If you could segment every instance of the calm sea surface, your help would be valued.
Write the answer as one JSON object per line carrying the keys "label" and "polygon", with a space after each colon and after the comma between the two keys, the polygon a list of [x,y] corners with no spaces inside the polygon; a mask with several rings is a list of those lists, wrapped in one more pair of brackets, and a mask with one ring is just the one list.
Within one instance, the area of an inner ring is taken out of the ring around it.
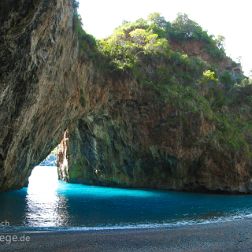
{"label": "calm sea surface", "polygon": [[57,172],[56,167],[46,167],[38,166],[33,170],[28,188],[23,189],[0,194],[0,229],[65,229],[91,229],[145,227],[155,227],[185,225],[195,223],[202,223],[229,220],[252,216],[252,196],[248,195],[225,195],[201,194],[174,192],[169,192],[154,190],[144,190],[126,189],[92,186],[65,183],[57,180]]}

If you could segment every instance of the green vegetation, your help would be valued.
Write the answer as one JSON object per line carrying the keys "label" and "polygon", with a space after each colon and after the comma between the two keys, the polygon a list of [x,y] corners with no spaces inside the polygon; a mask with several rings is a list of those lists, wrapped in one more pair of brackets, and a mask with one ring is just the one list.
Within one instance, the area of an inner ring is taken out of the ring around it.
{"label": "green vegetation", "polygon": [[179,14],[176,20],[171,23],[167,21],[157,13],[149,14],[148,20],[140,19],[132,23],[128,22],[125,22],[115,30],[114,34],[108,38],[100,41],[100,50],[105,54],[111,57],[113,62],[121,69],[131,68],[138,62],[142,55],[162,55],[166,57],[172,57],[172,49],[168,42],[176,43],[181,43],[193,41],[204,43],[204,49],[214,61],[218,61],[224,58],[225,54],[223,46],[223,42],[224,38],[220,36],[216,38],[212,37],[196,23],[188,18],[187,14]]}
{"label": "green vegetation", "polygon": [[75,32],[78,37],[79,49],[79,54],[83,57],[87,57],[91,59],[95,59],[97,56],[97,49],[96,40],[92,35],[88,34],[83,30],[82,25],[82,21],[80,15],[79,15],[77,10],[79,6],[79,2],[75,0],[72,0],[74,11],[73,25],[74,29]]}
{"label": "green vegetation", "polygon": [[208,33],[201,28],[200,25],[190,19],[189,18],[186,14],[178,14],[177,18],[176,19],[172,24],[167,26],[167,34],[169,39],[175,40],[181,43],[181,41],[199,41],[204,43],[205,49],[209,54],[210,55],[218,60],[220,60],[224,58],[225,57],[225,53],[223,45],[224,39],[223,35],[216,38],[212,36],[208,35]]}
{"label": "green vegetation", "polygon": [[245,87],[251,85],[252,85],[252,79],[251,79],[247,77],[243,78],[240,82],[241,83],[236,83],[236,87],[237,85],[241,87]]}
{"label": "green vegetation", "polygon": [[216,122],[216,128],[217,128],[213,135],[211,135],[210,143],[211,142],[215,144],[213,145],[217,148],[222,148],[224,147],[229,149],[232,151],[237,151],[249,154],[249,146],[247,142],[243,133],[243,130],[241,126],[241,121],[237,119],[233,118],[231,114],[216,114],[215,118]]}
{"label": "green vegetation", "polygon": [[[214,37],[202,29],[199,24],[189,19],[186,14],[179,14],[174,22],[167,21],[157,13],[150,14],[146,20],[140,18],[134,22],[123,22],[110,37],[97,41],[82,30],[80,18],[76,12],[74,26],[79,39],[81,55],[98,62],[99,67],[111,74],[115,71],[125,73],[135,79],[143,89],[152,89],[155,102],[169,104],[178,109],[182,118],[189,113],[198,113],[216,127],[206,139],[210,145],[216,148],[226,148],[231,151],[242,151],[249,154],[251,150],[246,139],[248,129],[252,129],[252,120],[245,119],[248,113],[252,112],[248,107],[249,101],[240,104],[239,113],[234,105],[238,98],[237,94],[243,93],[246,88],[251,85],[251,80],[244,78],[243,73],[239,69],[239,64],[227,57],[223,46],[224,40],[223,36]],[[243,116],[237,116],[242,110]]]}
{"label": "green vegetation", "polygon": [[215,72],[210,70],[206,70],[203,72],[203,76],[202,81],[204,83],[210,83],[208,82],[217,83],[218,81],[218,80]]}
{"label": "green vegetation", "polygon": [[[168,42],[165,38],[160,38],[159,36],[148,29],[144,29],[144,20],[138,20],[135,26],[129,23],[125,23],[122,27],[122,29],[118,28],[112,36],[107,39],[100,41],[99,46],[101,52],[111,58],[113,63],[120,69],[129,69],[133,68],[140,60],[142,56],[153,56],[158,55],[169,56],[169,47]],[[134,27],[134,29],[131,28]]]}

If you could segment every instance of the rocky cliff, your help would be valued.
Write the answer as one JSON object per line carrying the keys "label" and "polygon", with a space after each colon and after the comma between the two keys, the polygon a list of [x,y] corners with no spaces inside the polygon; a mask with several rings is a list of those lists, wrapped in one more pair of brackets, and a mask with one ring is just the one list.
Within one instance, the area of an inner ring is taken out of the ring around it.
{"label": "rocky cliff", "polygon": [[107,93],[106,82],[106,75],[100,74],[98,70],[94,67],[94,63],[88,57],[92,50],[88,48],[88,41],[84,52],[80,55],[83,45],[83,39],[81,46],[79,42],[77,18],[74,0],[54,0],[50,1],[44,0],[5,0],[0,2],[0,20],[1,24],[0,31],[0,120],[1,127],[0,138],[0,190],[20,188],[27,184],[28,178],[34,166],[40,163],[61,141],[64,131],[69,127],[76,124],[77,119],[85,117],[90,111],[94,112],[107,101],[102,97]]}
{"label": "rocky cliff", "polygon": [[[220,76],[228,70],[231,77],[237,79],[242,73],[241,71],[234,75],[233,70],[237,65],[220,50],[220,59],[215,58],[206,51],[206,42],[190,40],[179,44],[171,43],[171,50],[179,52],[155,54],[148,55],[146,51],[142,53],[148,45],[146,36],[144,42],[139,42],[145,34],[143,30],[144,24],[142,20],[139,24],[130,24],[116,31],[115,35],[102,42],[104,50],[111,56],[119,70],[115,68],[109,75],[105,86],[109,92],[105,95],[106,105],[93,113],[78,120],[77,127],[70,128],[61,144],[61,154],[65,153],[65,157],[59,164],[60,177],[68,182],[116,186],[155,188],[194,191],[238,192],[251,192],[251,172],[250,149],[248,138],[248,131],[240,131],[237,127],[247,127],[251,110],[247,109],[247,114],[237,124],[231,121],[242,112],[234,110],[233,102],[237,101],[236,94],[244,92],[244,88],[239,89],[226,90],[224,78],[203,80],[198,73],[198,68],[193,65],[196,61],[202,68],[200,73],[209,67],[215,70]],[[136,42],[134,41],[136,32],[141,33]],[[252,94],[247,89],[247,99]],[[160,41],[156,41],[160,52]],[[134,62],[137,53],[141,53]],[[137,43],[137,49],[132,44]],[[133,48],[131,52],[127,48]],[[248,106],[245,101],[244,107]],[[125,48],[128,42],[131,43]],[[107,50],[111,46],[111,51]]]}
{"label": "rocky cliff", "polygon": [[[75,1],[65,0],[35,0],[9,1],[5,0],[0,3],[1,16],[0,39],[0,121],[2,129],[0,133],[0,190],[19,188],[25,185],[33,167],[45,158],[60,141],[58,160],[58,170],[59,178],[70,182],[121,186],[158,188],[199,191],[251,192],[251,167],[250,102],[251,92],[250,87],[228,90],[226,85],[233,81],[232,76],[225,72],[233,61],[227,60],[214,46],[214,41],[208,38],[208,48],[213,48],[223,58],[216,62],[207,62],[208,56],[202,53],[190,55],[190,44],[195,46],[195,42],[169,45],[163,21],[161,28],[152,22],[151,30],[142,20],[139,24],[126,24],[118,34],[98,43],[81,29],[74,5]],[[234,78],[239,79],[240,71]],[[173,30],[168,34],[175,34]],[[204,51],[201,45],[200,52]]]}
{"label": "rocky cliff", "polygon": [[78,114],[78,84],[76,80],[77,39],[73,32],[73,7],[70,1],[58,0],[47,1],[43,0],[27,0],[13,1],[5,0],[0,3],[1,14],[0,19],[1,23],[0,32],[0,120],[1,127],[0,136],[0,189],[3,190],[23,187],[26,183],[32,168],[46,157],[59,142],[62,137],[62,133]]}
{"label": "rocky cliff", "polygon": [[[157,97],[152,90],[139,88],[137,82],[127,79],[115,82],[118,92],[113,101],[105,110],[101,110],[96,114],[92,114],[78,121],[77,127],[70,128],[67,136],[60,145],[65,155],[60,164],[60,178],[70,182],[101,185],[135,187],[156,188],[193,191],[246,192],[251,190],[250,178],[251,178],[250,162],[242,145],[236,148],[226,146],[215,136],[220,133],[213,119],[205,110],[205,104],[196,104],[200,107],[198,111],[192,111],[189,106],[183,111],[170,102],[157,101]],[[125,87],[130,88],[124,93]]]}

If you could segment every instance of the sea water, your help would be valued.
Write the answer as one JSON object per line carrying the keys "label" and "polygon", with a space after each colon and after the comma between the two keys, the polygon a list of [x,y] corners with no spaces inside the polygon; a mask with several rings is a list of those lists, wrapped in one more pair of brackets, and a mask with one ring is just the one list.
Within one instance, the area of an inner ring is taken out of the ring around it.
{"label": "sea water", "polygon": [[69,229],[78,230],[124,228],[163,227],[171,227],[181,225],[197,224],[211,222],[225,221],[252,216],[252,196],[248,195],[225,195],[192,193],[174,192],[155,190],[148,190],[128,189],[105,187],[66,183],[58,180],[56,167],[39,166],[34,168],[29,181],[29,186],[20,190],[0,193],[0,224],[0,229],[15,229],[62,230]]}

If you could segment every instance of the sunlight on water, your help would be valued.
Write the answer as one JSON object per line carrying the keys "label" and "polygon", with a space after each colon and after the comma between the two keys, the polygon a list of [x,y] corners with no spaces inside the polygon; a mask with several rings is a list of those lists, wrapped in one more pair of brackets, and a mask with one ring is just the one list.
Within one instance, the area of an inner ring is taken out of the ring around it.
{"label": "sunlight on water", "polygon": [[[58,180],[57,169],[56,167],[44,166],[37,166],[34,169],[29,179],[29,185],[27,189],[26,202],[27,204],[25,224],[29,226],[38,227],[46,227],[70,225],[73,223],[76,214],[81,216],[81,210],[85,223],[91,223],[94,221],[98,221],[102,215],[108,211],[115,210],[119,207],[120,209],[120,200],[125,204],[132,204],[128,202],[129,198],[136,199],[152,197],[156,194],[151,191],[128,189],[93,186],[78,184],[69,184]],[[106,204],[111,204],[112,202],[111,209],[106,209]],[[74,216],[69,216],[69,212],[74,212]],[[120,199],[118,203],[116,201]]]}
{"label": "sunlight on water", "polygon": [[45,196],[46,197],[48,192],[51,195],[55,195],[58,187],[58,180],[57,169],[56,167],[44,166],[38,166],[33,169],[33,170],[31,175],[29,179],[28,193],[33,194],[41,194],[41,197]]}
{"label": "sunlight on water", "polygon": [[219,221],[244,217],[252,217],[252,195],[226,195],[173,192],[154,190],[127,189],[66,183],[58,180],[56,167],[42,166],[35,167],[29,180],[29,186],[20,190],[12,191],[4,193],[0,193],[0,220],[8,220],[11,224],[11,228],[30,228],[34,229],[45,228],[82,228],[87,229],[98,228],[105,229],[110,228],[133,227],[153,227],[182,225],[206,222]]}
{"label": "sunlight on water", "polygon": [[67,217],[67,213],[68,212],[64,211],[65,207],[65,199],[57,194],[57,190],[59,185],[57,171],[56,167],[38,166],[34,168],[34,169],[29,179],[29,185],[27,190],[27,194],[26,198],[27,202],[27,210],[26,221],[28,225],[33,226],[53,226],[62,225]]}

